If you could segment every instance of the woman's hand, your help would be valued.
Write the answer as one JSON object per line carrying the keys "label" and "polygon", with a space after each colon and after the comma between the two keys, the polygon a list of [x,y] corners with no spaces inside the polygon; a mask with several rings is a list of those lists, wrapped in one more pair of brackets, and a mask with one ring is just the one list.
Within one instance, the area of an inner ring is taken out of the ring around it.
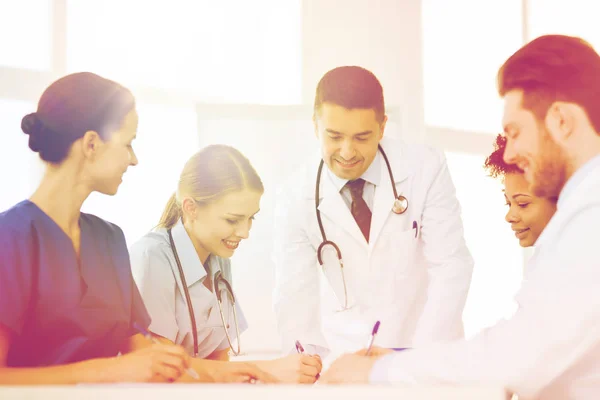
{"label": "woman's hand", "polygon": [[321,358],[317,355],[313,356],[304,354],[292,354],[285,357],[273,360],[258,362],[256,364],[263,368],[284,383],[302,383],[311,384],[315,382],[322,369],[322,363]]}
{"label": "woman's hand", "polygon": [[181,346],[165,344],[153,344],[153,345],[128,353],[119,357],[104,359],[91,360],[90,365],[94,371],[90,371],[103,377],[102,381],[109,382],[172,382],[178,379],[190,365],[190,357],[187,353]]}
{"label": "woman's hand", "polygon": [[246,362],[209,361],[209,364],[205,364],[204,369],[212,378],[212,381],[216,383],[254,383],[258,382],[263,383],[277,383],[281,381],[274,376],[264,371],[256,365]]}

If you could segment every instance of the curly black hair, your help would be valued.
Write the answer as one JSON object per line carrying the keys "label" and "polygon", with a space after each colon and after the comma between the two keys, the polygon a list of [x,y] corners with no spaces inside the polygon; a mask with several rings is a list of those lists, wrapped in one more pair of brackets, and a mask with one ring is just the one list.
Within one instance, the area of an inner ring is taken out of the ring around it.
{"label": "curly black hair", "polygon": [[524,173],[516,164],[508,164],[503,160],[503,156],[506,145],[506,137],[501,133],[496,136],[494,146],[494,151],[485,159],[484,168],[492,178],[504,177],[506,174],[513,173]]}

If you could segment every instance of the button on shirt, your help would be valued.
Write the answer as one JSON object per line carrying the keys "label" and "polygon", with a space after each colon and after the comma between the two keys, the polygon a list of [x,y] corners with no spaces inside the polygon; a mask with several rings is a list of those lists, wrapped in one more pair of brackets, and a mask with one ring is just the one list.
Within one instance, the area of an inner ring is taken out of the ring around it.
{"label": "button on shirt", "polygon": [[[178,267],[170,243],[167,229],[159,229],[145,235],[131,247],[130,252],[133,275],[152,320],[149,330],[182,346],[193,356],[193,345],[192,326]],[[195,315],[198,339],[198,358],[206,358],[215,351],[226,350],[229,346],[221,318],[218,302],[214,293],[205,286],[205,279],[212,279],[208,287],[212,287],[212,280],[217,272],[221,271],[225,279],[231,284],[231,269],[229,260],[210,255],[208,262],[208,269],[204,268],[190,239],[182,223],[179,223],[172,228],[172,235],[185,277]],[[231,303],[227,296],[223,296],[222,308],[225,320],[232,342],[236,341],[237,337]],[[240,334],[247,329],[247,322],[236,300],[236,309]]]}

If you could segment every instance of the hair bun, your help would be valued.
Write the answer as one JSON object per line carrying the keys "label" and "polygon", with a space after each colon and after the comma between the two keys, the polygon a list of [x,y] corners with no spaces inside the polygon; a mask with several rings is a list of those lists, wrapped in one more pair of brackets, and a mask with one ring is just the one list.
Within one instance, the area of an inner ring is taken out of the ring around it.
{"label": "hair bun", "polygon": [[38,144],[39,140],[39,136],[42,126],[42,124],[36,112],[25,115],[22,119],[21,126],[22,131],[29,136],[29,146],[33,151],[38,152],[40,149]]}
{"label": "hair bun", "polygon": [[36,112],[25,115],[22,119],[21,128],[25,134],[30,135],[37,133],[40,130],[41,122],[36,113]]}

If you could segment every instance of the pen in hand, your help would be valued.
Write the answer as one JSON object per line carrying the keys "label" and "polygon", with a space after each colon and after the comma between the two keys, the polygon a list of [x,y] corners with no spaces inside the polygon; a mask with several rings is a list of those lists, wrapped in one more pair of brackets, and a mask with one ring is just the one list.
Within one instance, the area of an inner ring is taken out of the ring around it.
{"label": "pen in hand", "polygon": [[[141,334],[147,339],[151,341],[156,344],[160,344],[160,341],[149,332],[140,325],[137,323],[133,323],[133,327]],[[196,380],[199,380],[199,376],[195,370],[190,367],[189,366],[186,370],[186,371],[190,376]]]}
{"label": "pen in hand", "polygon": [[370,338],[369,336],[369,340],[367,346],[366,356],[370,356],[369,355],[375,339],[376,334],[377,335],[380,324],[380,321],[377,321],[374,326]]}
{"label": "pen in hand", "polygon": [[[295,341],[295,345],[297,352],[297,353],[302,354],[306,353],[305,352],[304,348],[298,340]],[[318,380],[320,378],[320,374],[318,372],[315,378]]]}

